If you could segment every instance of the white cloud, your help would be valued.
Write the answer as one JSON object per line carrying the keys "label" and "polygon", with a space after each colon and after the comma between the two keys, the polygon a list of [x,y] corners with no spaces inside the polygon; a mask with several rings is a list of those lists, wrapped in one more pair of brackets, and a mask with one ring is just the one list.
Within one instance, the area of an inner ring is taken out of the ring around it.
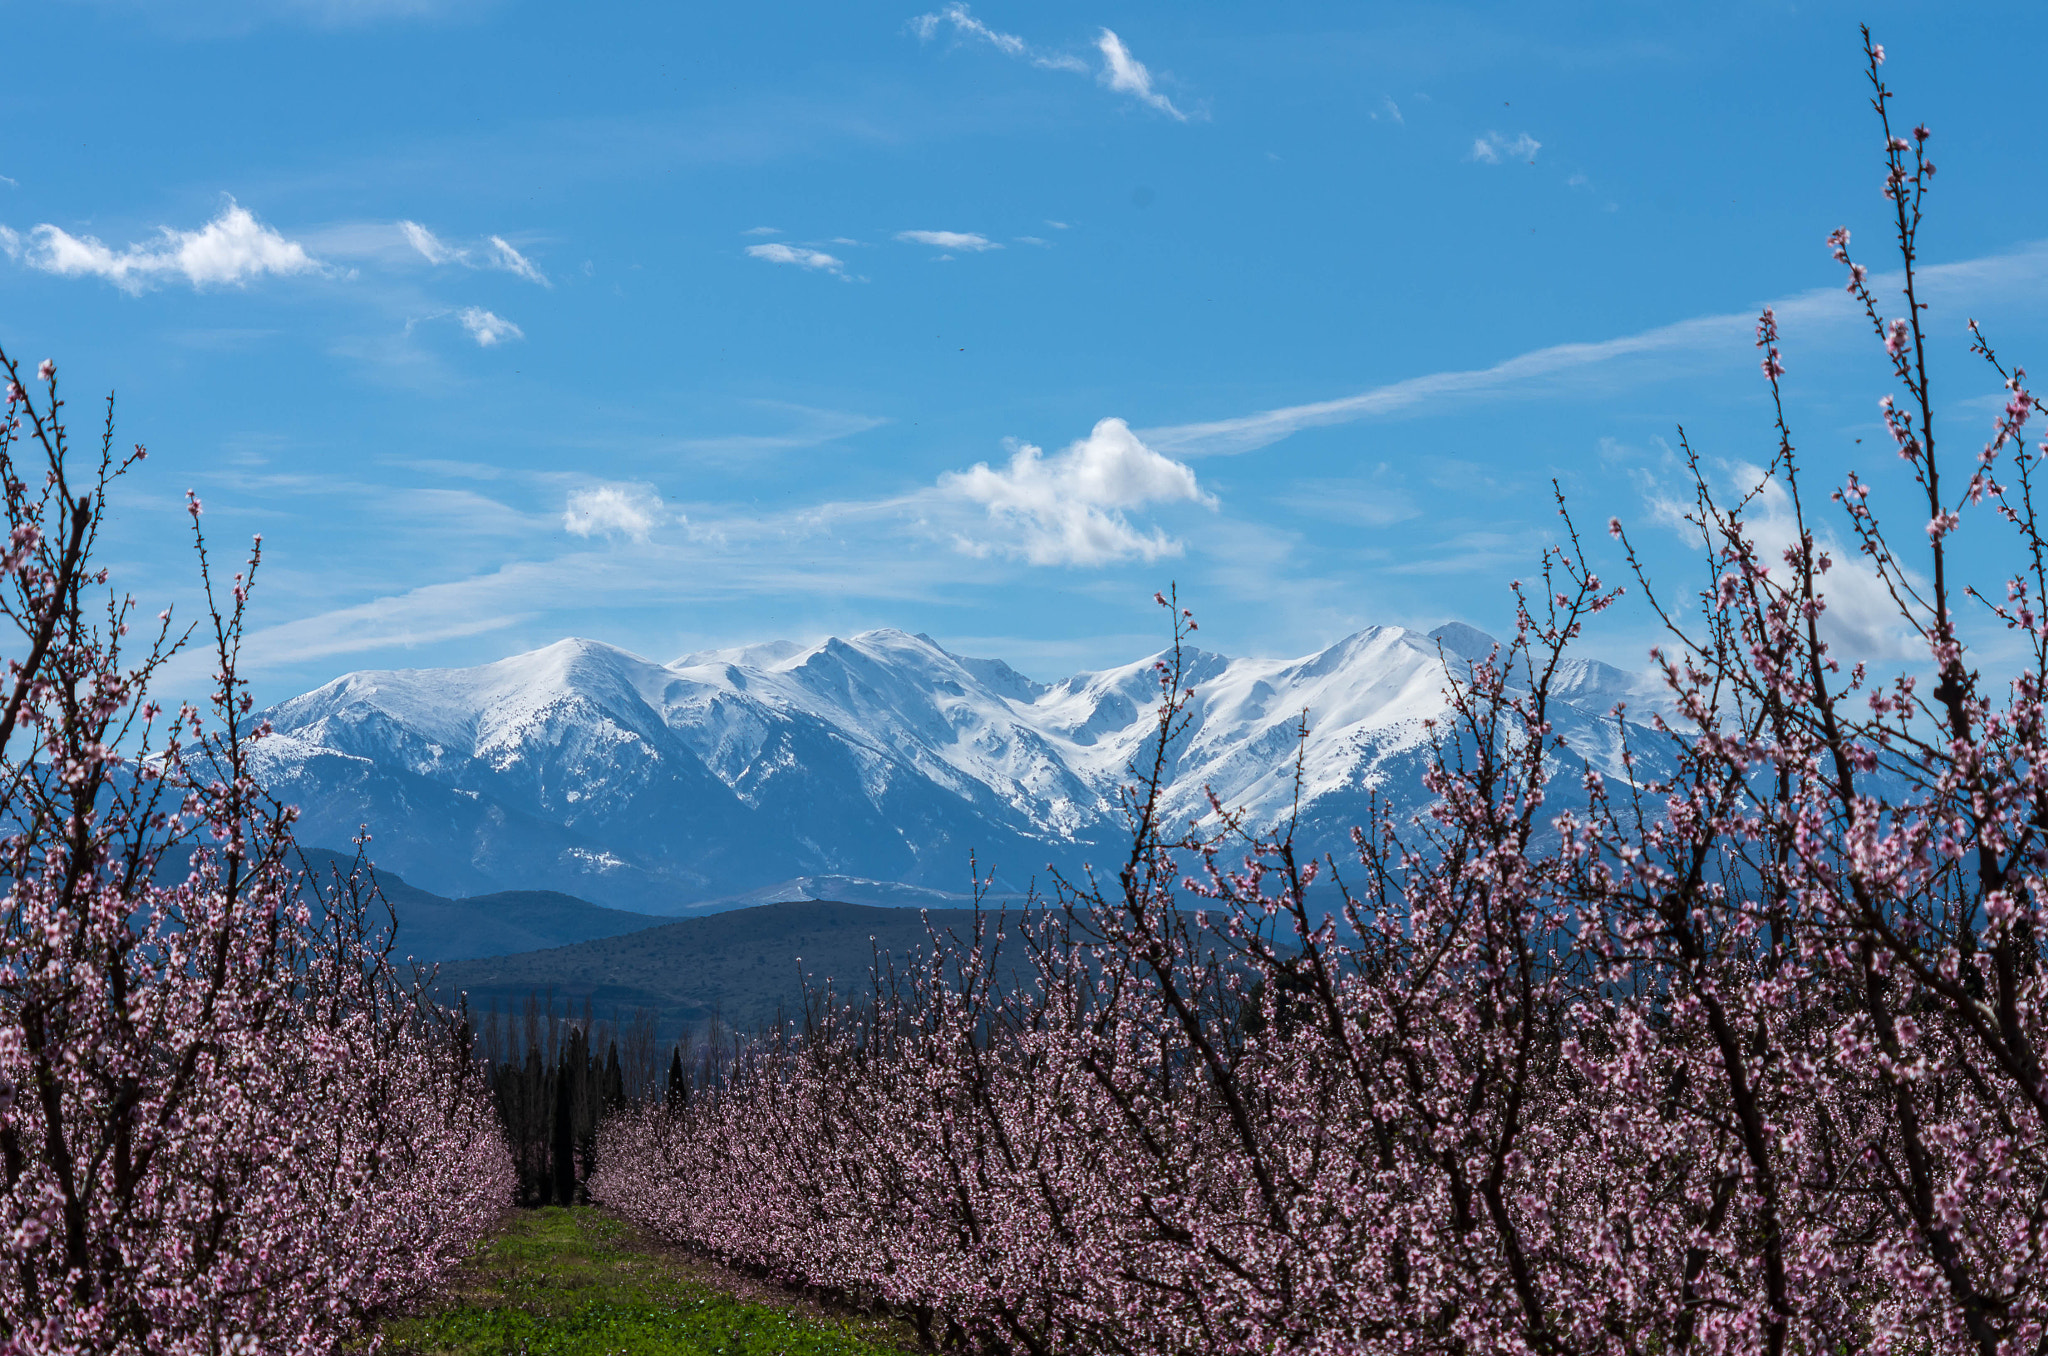
{"label": "white cloud", "polygon": [[[1818,548],[1833,557],[1832,568],[1816,581],[1816,593],[1826,604],[1819,623],[1823,638],[1839,659],[1848,662],[1926,658],[1925,642],[1918,641],[1900,614],[1898,606],[1877,570],[1853,544],[1846,546],[1828,525],[1809,526]],[[1784,483],[1755,465],[1737,463],[1728,467],[1728,486],[1734,496],[1758,492],[1743,514],[1743,522],[1762,562],[1782,576],[1784,553],[1799,540],[1800,521]],[[1653,492],[1648,498],[1651,511],[1690,543],[1698,542],[1697,529],[1684,522],[1684,514],[1695,511],[1688,489],[1686,503],[1680,504]],[[1924,589],[1925,580],[1908,571],[1909,583]]]}
{"label": "white cloud", "polygon": [[949,24],[958,36],[987,42],[1010,56],[1025,56],[1030,48],[1021,37],[997,31],[971,16],[968,5],[953,2],[940,11],[918,16],[911,20],[911,27],[921,41],[931,41],[942,25]]}
{"label": "white cloud", "polygon": [[978,233],[967,233],[939,230],[905,230],[897,233],[894,238],[899,242],[924,244],[942,249],[975,252],[1002,249],[1002,244],[990,240]]}
{"label": "white cloud", "polygon": [[488,238],[492,253],[488,256],[492,265],[543,286],[551,286],[550,282],[532,262],[501,237],[494,235]]}
{"label": "white cloud", "polygon": [[782,234],[781,229],[770,226],[757,226],[746,230],[740,233],[745,236],[765,236]]}
{"label": "white cloud", "polygon": [[746,246],[745,254],[772,263],[796,265],[807,269],[820,270],[843,275],[843,260],[822,251],[775,242]]}
{"label": "white cloud", "polygon": [[396,226],[414,250],[434,266],[451,263],[470,268],[489,268],[508,272],[540,285],[551,287],[551,282],[534,263],[499,235],[490,235],[480,247],[472,248],[448,244],[420,223],[402,219]]}
{"label": "white cloud", "polygon": [[[956,1],[937,11],[914,17],[909,25],[921,42],[928,42],[947,29],[959,40],[987,43],[1006,55],[1025,60],[1040,68],[1085,75],[1094,70],[1089,61],[1074,53],[1037,48],[1020,36],[995,30],[972,15],[967,4]],[[1115,33],[1104,28],[1096,44],[1104,63],[1097,76],[1105,86],[1115,91],[1133,94],[1149,106],[1185,122],[1186,116],[1153,88],[1151,72],[1133,57]]]}
{"label": "white cloud", "polygon": [[1390,96],[1382,95],[1382,110],[1369,113],[1369,117],[1374,120],[1379,120],[1383,115],[1397,124],[1405,125],[1405,119],[1397,103]]}
{"label": "white cloud", "polygon": [[662,521],[663,512],[659,496],[652,487],[635,484],[607,483],[570,493],[563,517],[564,529],[578,536],[623,536],[637,542],[646,542],[652,529]]}
{"label": "white cloud", "polygon": [[399,229],[411,246],[430,263],[435,265],[462,259],[463,252],[446,245],[427,228],[411,220],[402,220],[397,223]]}
{"label": "white cloud", "polygon": [[1142,102],[1181,121],[1187,117],[1163,95],[1153,90],[1151,72],[1135,59],[1113,31],[1103,28],[1097,44],[1105,63],[1100,78],[1112,90],[1132,94]]}
{"label": "white cloud", "polygon": [[[1420,408],[1461,409],[1483,399],[1528,398],[1561,390],[1576,374],[1590,381],[1614,381],[1601,370],[1634,362],[1633,380],[1718,367],[1753,371],[1754,311],[1701,316],[1604,341],[1563,343],[1529,351],[1483,369],[1442,371],[1405,379],[1338,398],[1272,409],[1227,419],[1139,430],[1149,444],[1175,456],[1235,455],[1272,445],[1300,430],[1390,416]],[[1961,310],[1995,299],[2009,305],[2021,298],[2048,299],[2048,242],[2037,242],[2012,252],[1923,268],[1918,277],[1939,303]],[[1808,342],[1818,342],[1824,334],[1856,339],[1862,317],[1839,285],[1811,289],[1771,303],[1782,327],[1795,320],[1810,327]],[[1871,275],[1878,291],[1898,285],[1896,277]]]}
{"label": "white cloud", "polygon": [[134,294],[160,282],[180,276],[196,289],[211,285],[243,285],[255,277],[324,272],[324,266],[296,242],[288,240],[230,199],[220,216],[194,232],[162,227],[158,239],[115,250],[92,236],[74,236],[51,223],[36,226],[26,238],[0,227],[0,249],[29,267],[66,277],[99,276]]}
{"label": "white cloud", "polygon": [[1182,545],[1155,527],[1148,534],[1132,526],[1123,511],[1157,503],[1190,502],[1216,504],[1199,487],[1193,470],[1146,447],[1120,418],[1101,420],[1088,436],[1050,458],[1029,443],[1018,448],[1005,468],[995,469],[985,463],[940,477],[939,493],[985,507],[993,535],[956,537],[956,545],[969,555],[1017,555],[1034,564],[1099,565],[1135,556],[1149,560],[1180,553]]}
{"label": "white cloud", "polygon": [[1062,221],[1047,219],[1045,223],[1048,227],[1057,230],[1066,230],[1070,229],[1070,224]]}
{"label": "white cloud", "polygon": [[1489,131],[1486,135],[1475,139],[1470,156],[1473,161],[1489,164],[1498,164],[1505,158],[1527,161],[1532,164],[1542,144],[1524,131],[1511,140],[1496,132]]}
{"label": "white cloud", "polygon": [[491,347],[505,340],[524,339],[523,330],[516,324],[480,307],[470,306],[458,312],[458,318],[480,347]]}

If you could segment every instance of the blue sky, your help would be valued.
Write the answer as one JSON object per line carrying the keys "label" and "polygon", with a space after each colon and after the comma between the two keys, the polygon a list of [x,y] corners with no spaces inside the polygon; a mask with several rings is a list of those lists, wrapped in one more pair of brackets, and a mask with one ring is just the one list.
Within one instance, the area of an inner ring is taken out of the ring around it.
{"label": "blue sky", "polygon": [[[1638,526],[1672,592],[1694,577],[1658,506],[1675,492],[1675,425],[1727,476],[1772,446],[1750,329],[1758,305],[1780,303],[1797,433],[1819,476],[1857,465],[1896,492],[1898,463],[1864,454],[1884,376],[1822,243],[1838,223],[1881,266],[1884,204],[1854,25],[1875,27],[1905,116],[1934,126],[1939,192],[1925,242],[1954,425],[1978,440],[1998,402],[1959,337],[1970,314],[2022,359],[2048,342],[2048,238],[2031,67],[2048,28],[2039,6],[1142,4],[620,4],[587,13],[505,0],[204,0],[175,7],[107,1],[12,7],[0,171],[0,338],[19,359],[56,358],[75,414],[115,387],[123,432],[153,452],[121,497],[110,563],[139,594],[190,601],[177,501],[193,487],[222,547],[261,531],[268,551],[250,657],[262,696],[279,698],[352,668],[478,662],[579,633],[660,658],[721,644],[896,625],[1046,677],[1135,657],[1158,642],[1152,589],[1177,580],[1222,651],[1303,654],[1368,623],[1506,625],[1506,586],[1556,534],[1548,481],[1559,478],[1604,555],[1610,513]],[[1639,664],[1648,622],[1627,611],[1593,639],[1608,658]]]}

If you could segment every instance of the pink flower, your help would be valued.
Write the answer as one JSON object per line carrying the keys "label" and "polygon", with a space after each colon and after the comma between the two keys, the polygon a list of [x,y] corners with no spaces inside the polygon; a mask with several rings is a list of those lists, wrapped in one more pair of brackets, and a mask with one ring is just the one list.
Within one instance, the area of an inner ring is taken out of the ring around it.
{"label": "pink flower", "polygon": [[54,378],[55,368],[53,360],[45,359],[39,365],[37,371],[38,379],[47,382]]}

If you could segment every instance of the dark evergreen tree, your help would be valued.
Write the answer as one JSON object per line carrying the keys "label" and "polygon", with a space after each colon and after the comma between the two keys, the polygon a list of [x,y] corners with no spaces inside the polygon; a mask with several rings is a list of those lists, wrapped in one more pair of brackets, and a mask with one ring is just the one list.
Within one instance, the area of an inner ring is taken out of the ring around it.
{"label": "dark evergreen tree", "polygon": [[672,1051],[672,1058],[667,1077],[666,1101],[670,1111],[678,1111],[688,1103],[688,1086],[679,1046]]}
{"label": "dark evergreen tree", "polygon": [[609,1043],[603,1076],[602,1091],[603,1114],[608,1117],[625,1109],[626,1097],[622,1068],[620,1063],[616,1040]]}
{"label": "dark evergreen tree", "polygon": [[586,1060],[582,1050],[582,1032],[572,1028],[570,1039],[565,1045],[557,1074],[553,1122],[553,1198],[558,1205],[567,1206],[575,1204],[578,1182],[576,1158],[578,1093]]}

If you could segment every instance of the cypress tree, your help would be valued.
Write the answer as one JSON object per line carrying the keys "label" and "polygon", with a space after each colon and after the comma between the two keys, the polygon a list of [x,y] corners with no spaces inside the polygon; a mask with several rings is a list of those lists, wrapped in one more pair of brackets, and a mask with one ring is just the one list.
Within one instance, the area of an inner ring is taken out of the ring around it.
{"label": "cypress tree", "polygon": [[672,1058],[667,1077],[666,1099],[668,1107],[671,1111],[679,1111],[687,1104],[688,1088],[680,1053],[680,1046],[672,1050]]}
{"label": "cypress tree", "polygon": [[618,1056],[616,1040],[609,1044],[603,1079],[603,1108],[606,1115],[614,1114],[624,1109],[626,1098],[621,1065]]}
{"label": "cypress tree", "polygon": [[523,1075],[518,1085],[520,1162],[523,1193],[529,1186],[535,1204],[545,1205],[551,1196],[548,1135],[550,1104],[548,1072],[544,1066],[538,1045],[529,1045]]}
{"label": "cypress tree", "polygon": [[553,1193],[556,1203],[565,1207],[574,1204],[577,1182],[575,1155],[576,1147],[576,1085],[579,1080],[580,1032],[573,1032],[563,1051],[556,1081],[553,1134]]}

